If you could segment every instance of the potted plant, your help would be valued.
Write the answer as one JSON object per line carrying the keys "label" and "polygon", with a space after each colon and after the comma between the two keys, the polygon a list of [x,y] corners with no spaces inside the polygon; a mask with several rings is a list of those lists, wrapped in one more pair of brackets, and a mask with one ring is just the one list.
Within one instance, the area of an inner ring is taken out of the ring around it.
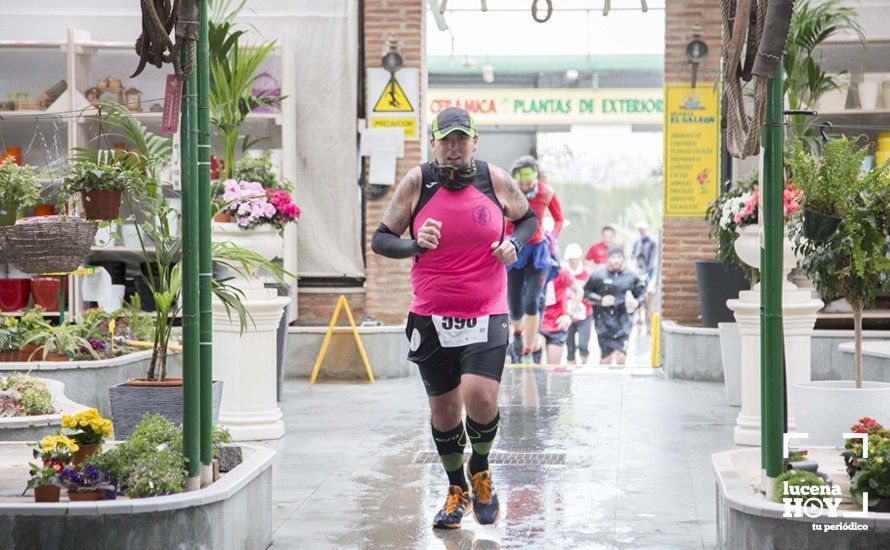
{"label": "potted plant", "polygon": [[45,436],[33,449],[33,457],[40,460],[40,464],[30,463],[30,477],[25,492],[30,489],[34,490],[35,502],[58,502],[60,493],[59,482],[57,476],[70,462],[72,458],[72,454],[78,451],[79,447],[74,441],[63,435]]}
{"label": "potted plant", "polygon": [[723,322],[734,322],[733,314],[726,306],[727,300],[737,298],[740,291],[750,288],[750,281],[756,277],[756,271],[746,266],[737,256],[733,244],[737,236],[736,228],[750,222],[746,220],[735,221],[735,216],[741,197],[756,186],[756,176],[730,182],[726,191],[709,204],[705,218],[710,228],[710,237],[717,239],[717,251],[715,260],[696,260],[696,273],[698,284],[702,326],[712,328]]}
{"label": "potted plant", "polygon": [[211,120],[222,145],[222,158],[221,179],[233,178],[236,152],[240,141],[242,150],[247,150],[252,142],[249,136],[241,136],[240,129],[245,119],[255,108],[277,105],[284,99],[267,91],[255,90],[253,85],[261,75],[263,62],[276,45],[274,41],[256,45],[246,45],[241,42],[247,31],[235,29],[234,19],[245,3],[241,4],[230,13],[211,18],[209,26],[210,72],[210,104]]}
{"label": "potted plant", "polygon": [[[760,194],[758,188],[739,197],[730,209],[735,212],[734,217],[738,236],[734,244],[734,248],[740,260],[750,267],[759,270],[761,255],[761,228],[759,224]],[[793,184],[788,184],[783,191],[783,219],[786,228],[792,223],[796,222],[799,215],[802,191]],[[783,274],[782,281],[786,281],[791,270],[796,266],[798,261],[787,229],[783,239]]]}
{"label": "potted plant", "polygon": [[83,334],[83,328],[77,324],[67,323],[55,326],[46,323],[31,330],[26,337],[24,344],[37,346],[35,350],[27,359],[31,360],[38,355],[43,361],[67,361],[87,356],[97,360],[99,357],[91,342]]}
{"label": "potted plant", "polygon": [[34,205],[39,198],[41,186],[38,180],[38,173],[36,168],[27,165],[21,166],[16,163],[14,157],[8,157],[0,163],[0,226],[6,226],[13,225],[17,219],[18,213],[22,208]]}
{"label": "potted plant", "polygon": [[842,453],[846,471],[851,480],[850,487],[851,495],[860,507],[864,503],[865,493],[869,493],[867,504],[870,511],[879,512],[890,512],[890,432],[871,417],[863,417],[850,429],[855,433],[868,434],[868,457],[863,457],[863,444],[861,439],[847,439]]}
{"label": "potted plant", "polygon": [[[821,0],[817,2],[802,0],[795,4],[791,19],[783,59],[783,89],[785,93],[787,109],[792,110],[820,109],[819,101],[822,96],[842,87],[845,80],[849,87],[849,73],[845,70],[832,74],[826,72],[821,66],[821,55],[817,54],[817,49],[827,41],[838,35],[851,34],[857,36],[861,44],[865,46],[865,36],[858,22],[858,14],[855,7],[845,6],[843,0]],[[785,143],[790,144],[799,139],[811,150],[818,151],[820,146],[819,136],[814,136],[813,117],[806,115],[790,115],[785,130]]]}
{"label": "potted plant", "polygon": [[36,307],[22,311],[21,317],[9,316],[3,316],[0,326],[0,350],[1,360],[14,362],[23,361],[28,361],[30,356],[37,348],[32,344],[24,344],[34,329],[49,326],[43,318],[42,308]]}
{"label": "potted plant", "polygon": [[113,499],[116,492],[116,487],[112,482],[110,473],[100,471],[95,465],[85,465],[82,470],[69,466],[63,469],[57,476],[59,481],[67,490],[67,494],[70,501],[97,501],[109,499]]}
{"label": "potted plant", "polygon": [[122,198],[121,194],[123,190],[128,189],[138,178],[137,173],[120,162],[111,162],[105,163],[83,160],[74,163],[62,182],[62,190],[64,195],[80,194],[84,210],[85,218],[92,220],[112,220],[118,218]]}
{"label": "potted plant", "polygon": [[84,460],[99,451],[106,438],[112,434],[112,425],[111,420],[103,418],[96,409],[88,409],[74,415],[63,415],[62,422],[63,434],[70,437],[78,444],[79,448],[72,457],[72,466],[77,469]]}
{"label": "potted plant", "polygon": [[788,167],[794,181],[803,191],[803,235],[810,241],[825,242],[833,236],[841,223],[845,197],[850,187],[859,185],[861,168],[868,153],[867,148],[859,146],[854,140],[843,138],[826,143],[820,156],[809,151],[799,141],[795,144],[788,162]]}
{"label": "potted plant", "polygon": [[222,210],[231,215],[233,221],[228,223],[214,222],[212,238],[215,243],[231,243],[255,252],[270,262],[280,254],[283,243],[280,233],[285,225],[297,219],[301,210],[292,202],[289,192],[278,189],[265,189],[261,183],[230,179],[223,182]]}
{"label": "potted plant", "polygon": [[[864,415],[875,417],[890,417],[890,385],[882,382],[862,382],[862,312],[874,303],[877,295],[890,289],[890,224],[890,180],[886,166],[856,173],[850,181],[851,163],[860,158],[858,146],[852,145],[845,139],[826,145],[826,155],[818,160],[819,178],[806,168],[816,162],[810,152],[796,158],[792,166],[794,179],[805,189],[826,184],[814,180],[839,178],[843,183],[831,183],[833,202],[830,206],[841,218],[835,233],[825,241],[808,239],[801,227],[792,228],[796,250],[801,258],[800,267],[826,301],[844,297],[852,308],[855,343],[853,373],[855,381],[821,381],[796,384],[793,388],[799,410],[794,413],[798,430],[810,433],[810,442],[817,444],[840,444],[840,435],[855,419]],[[849,151],[849,155],[827,154],[833,150]]]}

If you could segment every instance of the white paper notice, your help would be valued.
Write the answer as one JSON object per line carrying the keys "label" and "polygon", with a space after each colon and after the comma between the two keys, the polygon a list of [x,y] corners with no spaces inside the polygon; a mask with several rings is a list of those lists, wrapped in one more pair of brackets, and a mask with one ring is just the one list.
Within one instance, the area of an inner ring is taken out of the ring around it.
{"label": "white paper notice", "polygon": [[396,176],[397,151],[393,149],[385,149],[373,148],[370,157],[369,184],[388,185],[394,185]]}
{"label": "white paper notice", "polygon": [[368,128],[361,131],[360,150],[360,156],[371,156],[373,149],[389,149],[397,151],[397,157],[400,158],[404,156],[404,131],[400,128]]}

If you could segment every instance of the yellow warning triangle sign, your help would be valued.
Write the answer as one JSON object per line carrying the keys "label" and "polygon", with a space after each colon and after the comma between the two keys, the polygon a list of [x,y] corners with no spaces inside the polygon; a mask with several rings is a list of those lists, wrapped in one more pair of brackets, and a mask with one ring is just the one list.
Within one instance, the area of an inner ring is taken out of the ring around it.
{"label": "yellow warning triangle sign", "polygon": [[376,103],[373,110],[375,112],[413,112],[413,108],[404,91],[398,81],[393,77],[386,86]]}

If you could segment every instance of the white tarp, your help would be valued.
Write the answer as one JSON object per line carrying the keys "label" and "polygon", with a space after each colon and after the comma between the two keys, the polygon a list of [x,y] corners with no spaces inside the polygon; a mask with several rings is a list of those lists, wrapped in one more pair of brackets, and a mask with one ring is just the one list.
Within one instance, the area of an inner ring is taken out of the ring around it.
{"label": "white tarp", "polygon": [[[263,40],[280,39],[286,34],[294,45],[296,89],[287,93],[293,105],[296,133],[295,183],[297,200],[303,214],[298,233],[298,274],[310,276],[363,275],[360,218],[361,199],[357,181],[357,145],[356,141],[358,46],[358,0],[250,0],[238,21],[259,31]],[[88,31],[94,40],[134,42],[140,30],[139,1],[79,0],[32,0],[28,2],[0,2],[0,40],[66,41],[68,27]],[[13,87],[36,93],[65,77],[64,53],[28,52],[35,62],[28,69],[32,82],[6,71],[0,75],[0,89]],[[125,86],[137,60],[136,55],[119,49],[115,55],[104,54],[93,61],[92,79],[107,75],[123,78]],[[136,84],[147,94],[155,94],[153,77],[144,76]],[[81,91],[91,84],[79,81],[76,85]],[[10,63],[21,57],[3,57]],[[144,75],[157,70],[149,66]]]}

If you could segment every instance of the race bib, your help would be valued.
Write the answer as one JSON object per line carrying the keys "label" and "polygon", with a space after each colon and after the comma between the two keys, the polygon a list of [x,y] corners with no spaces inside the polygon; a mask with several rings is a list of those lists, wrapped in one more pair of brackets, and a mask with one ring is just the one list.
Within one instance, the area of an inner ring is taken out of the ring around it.
{"label": "race bib", "polygon": [[432,315],[431,318],[437,332],[441,346],[445,348],[458,347],[476,343],[488,342],[488,336],[489,316],[467,319]]}

